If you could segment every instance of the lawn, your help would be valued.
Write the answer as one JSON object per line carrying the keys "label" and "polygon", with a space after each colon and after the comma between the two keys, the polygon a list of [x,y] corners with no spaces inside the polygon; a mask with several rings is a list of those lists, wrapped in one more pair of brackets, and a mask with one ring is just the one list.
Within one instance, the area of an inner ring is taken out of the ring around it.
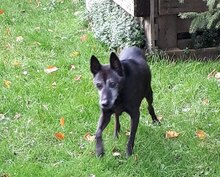
{"label": "lawn", "polygon": [[[154,106],[157,114],[161,118],[162,126],[155,126],[151,124],[151,120],[146,108],[145,100],[141,107],[141,119],[137,135],[133,156],[126,158],[125,151],[127,137],[126,133],[129,129],[129,118],[126,114],[121,117],[122,129],[119,139],[115,140],[113,136],[113,119],[103,135],[106,152],[104,158],[96,158],[95,153],[95,146],[94,141],[89,141],[86,135],[95,133],[99,112],[98,97],[97,92],[93,85],[92,78],[89,69],[90,58],[93,53],[104,63],[108,62],[110,52],[108,47],[96,40],[85,23],[81,21],[76,12],[84,8],[79,1],[45,0],[30,0],[18,1],[2,0],[0,6],[0,96],[0,177],[29,177],[33,176],[70,177],[92,176],[101,177],[115,176],[124,177],[144,176],[148,177],[207,176],[220,177],[220,82],[214,77],[206,78],[213,70],[220,71],[220,65],[219,61],[200,62],[191,60],[186,62],[181,61],[173,62],[154,56],[148,59],[152,70],[153,76],[152,86],[154,91]],[[169,139],[165,138],[165,133],[171,130],[178,132],[178,137]],[[195,134],[199,129],[206,133],[201,139]],[[46,69],[50,69],[59,69],[51,73],[45,73]],[[122,155],[114,157],[112,153],[116,150]],[[60,140],[54,135],[58,132],[62,133]],[[64,122],[59,123],[63,117]]]}

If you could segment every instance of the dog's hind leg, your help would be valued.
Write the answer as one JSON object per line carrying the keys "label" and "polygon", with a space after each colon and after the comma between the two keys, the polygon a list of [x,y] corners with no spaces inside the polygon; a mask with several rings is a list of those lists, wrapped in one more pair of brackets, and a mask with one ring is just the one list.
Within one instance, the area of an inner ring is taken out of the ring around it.
{"label": "dog's hind leg", "polygon": [[118,134],[120,131],[120,127],[119,116],[116,112],[115,114],[115,122],[114,135],[115,138],[118,138]]}
{"label": "dog's hind leg", "polygon": [[134,110],[130,113],[129,114],[131,118],[131,123],[130,134],[127,146],[127,156],[131,156],[133,152],[134,142],[136,134],[137,129],[138,127],[140,114],[139,110],[134,111]]}
{"label": "dog's hind leg", "polygon": [[151,86],[148,90],[148,91],[146,95],[146,99],[148,103],[148,108],[149,114],[150,114],[154,124],[155,122],[156,124],[156,122],[160,124],[160,122],[157,117],[155,113],[154,108],[152,104],[153,104],[153,92]]}

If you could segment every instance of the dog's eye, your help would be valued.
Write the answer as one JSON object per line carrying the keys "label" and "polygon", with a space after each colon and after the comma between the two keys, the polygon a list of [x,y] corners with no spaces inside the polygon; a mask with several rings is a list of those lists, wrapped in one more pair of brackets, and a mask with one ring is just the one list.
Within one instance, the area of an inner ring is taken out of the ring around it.
{"label": "dog's eye", "polygon": [[96,87],[99,89],[103,88],[102,87],[102,84],[100,83],[96,83]]}
{"label": "dog's eye", "polygon": [[111,88],[115,88],[117,84],[114,82],[110,82],[109,85]]}

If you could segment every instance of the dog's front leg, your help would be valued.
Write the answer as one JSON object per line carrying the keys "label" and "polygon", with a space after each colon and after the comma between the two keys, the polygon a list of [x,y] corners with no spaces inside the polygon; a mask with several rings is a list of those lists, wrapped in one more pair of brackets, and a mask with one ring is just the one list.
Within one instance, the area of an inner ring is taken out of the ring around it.
{"label": "dog's front leg", "polygon": [[131,126],[129,140],[127,146],[127,156],[131,156],[133,151],[135,137],[139,122],[139,119],[140,115],[139,110],[134,113],[130,114],[131,118]]}
{"label": "dog's front leg", "polygon": [[99,119],[99,121],[97,129],[95,138],[96,140],[96,152],[97,156],[103,156],[104,154],[104,149],[102,137],[102,133],[103,131],[106,127],[110,121],[111,113],[106,112],[102,111],[102,113]]}

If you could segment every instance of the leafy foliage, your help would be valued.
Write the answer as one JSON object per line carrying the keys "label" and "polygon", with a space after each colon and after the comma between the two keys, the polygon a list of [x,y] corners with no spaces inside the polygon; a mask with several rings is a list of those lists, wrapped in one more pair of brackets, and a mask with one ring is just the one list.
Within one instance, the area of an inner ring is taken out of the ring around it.
{"label": "leafy foliage", "polygon": [[93,1],[94,2],[90,1],[92,7],[90,13],[92,25],[92,31],[93,31],[96,38],[97,38],[112,48],[122,48],[128,46],[135,45],[140,46],[144,44],[144,34],[143,30],[140,26],[138,20],[134,17],[130,15],[112,1],[106,0],[97,1],[93,0]]}
{"label": "leafy foliage", "polygon": [[193,19],[190,27],[190,33],[193,33],[199,30],[210,29],[220,29],[220,0],[204,0],[207,2],[208,10],[204,12],[199,13],[193,12],[184,13],[180,14],[181,18],[185,19],[187,18],[191,18]]}

